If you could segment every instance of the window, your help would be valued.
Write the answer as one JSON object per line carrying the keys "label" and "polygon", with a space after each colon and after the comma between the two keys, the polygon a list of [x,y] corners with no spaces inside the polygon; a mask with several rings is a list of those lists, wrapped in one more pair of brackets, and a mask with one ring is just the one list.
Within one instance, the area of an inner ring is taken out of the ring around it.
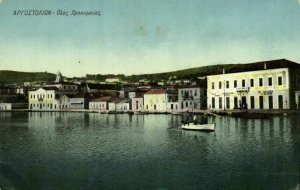
{"label": "window", "polygon": [[268,85],[271,86],[272,86],[272,77],[269,77],[268,80]]}
{"label": "window", "polygon": [[234,88],[238,87],[237,86],[237,80],[234,80]]}
{"label": "window", "polygon": [[245,79],[243,79],[242,82],[242,87],[245,87]]}
{"label": "window", "polygon": [[212,82],[212,89],[214,89],[214,82]]}
{"label": "window", "polygon": [[263,86],[263,78],[259,78],[259,86]]}
{"label": "window", "polygon": [[212,101],[212,108],[215,108],[215,98],[213,96]]}
{"label": "window", "polygon": [[250,79],[250,87],[254,87],[254,79]]}
{"label": "window", "polygon": [[195,90],[194,95],[195,96],[197,96],[197,90]]}
{"label": "window", "polygon": [[226,81],[226,87],[228,90],[229,86],[229,81]]}
{"label": "window", "polygon": [[219,97],[219,109],[223,108],[222,107],[222,97]]}
{"label": "window", "polygon": [[279,76],[278,79],[278,85],[282,85],[282,76]]}
{"label": "window", "polygon": [[219,89],[222,89],[222,82],[220,80],[219,85]]}

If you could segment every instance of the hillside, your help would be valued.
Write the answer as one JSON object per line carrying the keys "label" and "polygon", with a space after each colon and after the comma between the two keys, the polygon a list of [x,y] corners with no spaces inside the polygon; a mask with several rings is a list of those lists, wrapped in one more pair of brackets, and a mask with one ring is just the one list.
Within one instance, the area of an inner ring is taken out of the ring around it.
{"label": "hillside", "polygon": [[0,71],[0,84],[17,83],[29,82],[34,81],[54,81],[56,76],[55,74],[44,72],[25,72],[11,71],[4,70]]}
{"label": "hillside", "polygon": [[226,74],[227,73],[234,73],[239,72],[252,71],[263,70],[266,64],[267,69],[285,68],[283,67],[292,68],[299,68],[300,64],[284,59],[280,59],[278,60],[274,60],[259,62],[243,64],[229,64],[217,65],[205,66],[187,69],[170,72],[161,73],[153,74],[134,75],[126,77],[130,80],[136,80],[145,78],[146,79],[154,80],[154,81],[162,79],[166,80],[170,78],[170,76],[176,76],[178,80],[179,79],[191,79],[204,76],[211,75],[222,74],[224,69]]}
{"label": "hillside", "polygon": [[[118,78],[122,80],[131,81],[137,81],[141,79],[145,79],[153,81],[167,80],[171,77],[176,76],[177,79],[196,79],[197,77],[201,77],[209,75],[222,74],[224,69],[226,73],[232,73],[250,71],[263,70],[265,66],[269,69],[282,68],[299,68],[300,64],[284,59],[280,59],[278,60],[274,60],[244,64],[229,64],[217,65],[205,66],[187,69],[169,72],[162,73],[146,74],[126,76],[122,74],[105,74],[107,75],[98,74],[94,75],[88,74],[83,79],[104,81],[107,78]],[[4,71],[0,71],[0,84],[13,83],[21,83],[29,81],[55,81],[55,74],[44,72],[39,72],[35,73],[31,72]]]}

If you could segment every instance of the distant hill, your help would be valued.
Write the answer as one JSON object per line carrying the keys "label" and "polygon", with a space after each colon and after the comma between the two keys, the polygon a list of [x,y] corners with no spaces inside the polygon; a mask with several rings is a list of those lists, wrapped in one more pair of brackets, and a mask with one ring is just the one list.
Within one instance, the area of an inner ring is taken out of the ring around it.
{"label": "distant hill", "polygon": [[132,80],[143,79],[147,79],[154,80],[154,81],[162,79],[166,80],[170,78],[170,76],[176,76],[178,80],[179,79],[191,79],[204,76],[211,75],[222,74],[224,68],[225,73],[230,73],[243,72],[250,71],[263,70],[266,65],[267,70],[268,69],[282,68],[286,67],[291,68],[300,68],[300,64],[284,59],[277,59],[279,60],[274,60],[259,62],[244,64],[229,64],[217,65],[205,66],[187,69],[170,72],[151,74],[136,75],[128,76],[127,78]]}
{"label": "distant hill", "polygon": [[[108,74],[104,75],[100,74],[87,74],[83,79],[94,80],[98,80],[102,81],[108,78],[118,78],[122,80],[131,81],[137,81],[141,79],[145,79],[153,81],[167,80],[171,77],[177,76],[176,79],[196,79],[197,77],[201,77],[209,75],[222,74],[224,69],[226,73],[232,73],[250,71],[263,70],[265,66],[269,69],[282,68],[288,67],[289,68],[300,68],[300,64],[284,59],[277,59],[279,60],[274,60],[259,62],[244,64],[229,64],[217,65],[205,66],[187,69],[169,72],[149,74],[145,74],[137,75],[126,76],[122,74]],[[43,72],[28,72],[6,71],[0,71],[0,84],[11,83],[20,83],[29,81],[47,81],[51,82],[55,80],[56,75],[51,73]]]}
{"label": "distant hill", "polygon": [[22,72],[14,71],[0,70],[0,84],[19,83],[35,81],[54,81],[56,76],[55,74],[44,72]]}

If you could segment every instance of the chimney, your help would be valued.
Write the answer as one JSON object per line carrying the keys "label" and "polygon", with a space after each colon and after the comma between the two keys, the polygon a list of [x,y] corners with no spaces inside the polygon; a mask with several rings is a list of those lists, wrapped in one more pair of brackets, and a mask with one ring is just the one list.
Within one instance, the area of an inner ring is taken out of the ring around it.
{"label": "chimney", "polygon": [[267,64],[265,62],[264,64],[264,70],[268,69],[267,68]]}

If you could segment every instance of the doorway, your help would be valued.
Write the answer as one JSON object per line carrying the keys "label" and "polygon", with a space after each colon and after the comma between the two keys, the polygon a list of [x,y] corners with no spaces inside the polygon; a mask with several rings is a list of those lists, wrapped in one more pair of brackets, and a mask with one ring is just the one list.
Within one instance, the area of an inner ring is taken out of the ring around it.
{"label": "doorway", "polygon": [[242,96],[242,100],[241,104],[242,102],[242,107],[243,109],[247,109],[247,105],[246,96]]}
{"label": "doorway", "polygon": [[273,96],[269,96],[269,109],[273,109]]}
{"label": "doorway", "polygon": [[284,96],[280,95],[278,97],[278,107],[279,109],[283,109],[283,97]]}

